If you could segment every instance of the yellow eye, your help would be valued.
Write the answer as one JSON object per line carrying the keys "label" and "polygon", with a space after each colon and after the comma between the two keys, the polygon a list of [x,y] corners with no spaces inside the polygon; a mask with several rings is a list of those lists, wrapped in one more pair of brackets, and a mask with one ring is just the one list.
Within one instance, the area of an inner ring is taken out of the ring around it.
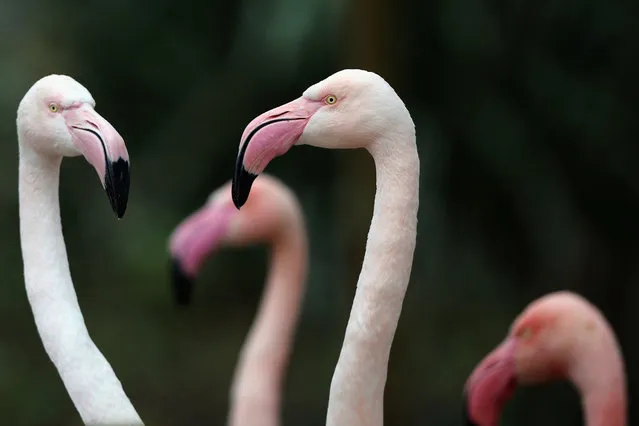
{"label": "yellow eye", "polygon": [[326,104],[330,105],[335,104],[337,100],[335,96],[333,95],[327,95],[324,100]]}
{"label": "yellow eye", "polygon": [[57,105],[53,104],[49,104],[49,108],[51,112],[57,112],[58,110],[58,109]]}
{"label": "yellow eye", "polygon": [[520,338],[524,340],[526,340],[532,337],[532,329],[527,327],[519,331],[518,336]]}

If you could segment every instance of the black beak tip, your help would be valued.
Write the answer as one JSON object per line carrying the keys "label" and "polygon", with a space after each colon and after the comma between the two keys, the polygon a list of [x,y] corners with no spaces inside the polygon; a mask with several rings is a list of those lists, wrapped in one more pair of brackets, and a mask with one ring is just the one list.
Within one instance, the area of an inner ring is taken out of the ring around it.
{"label": "black beak tip", "polygon": [[172,282],[173,295],[176,303],[181,306],[185,306],[190,304],[193,291],[193,280],[186,275],[177,259],[173,258],[170,265]]}
{"label": "black beak tip", "polygon": [[240,163],[236,168],[236,172],[233,179],[231,187],[233,203],[238,210],[245,204],[249,196],[252,185],[255,180],[258,176],[247,171]]}
{"label": "black beak tip", "polygon": [[105,190],[112,208],[118,219],[122,218],[126,211],[128,201],[130,182],[130,167],[129,162],[121,158],[116,161],[112,162],[107,161],[106,167],[105,184]]}

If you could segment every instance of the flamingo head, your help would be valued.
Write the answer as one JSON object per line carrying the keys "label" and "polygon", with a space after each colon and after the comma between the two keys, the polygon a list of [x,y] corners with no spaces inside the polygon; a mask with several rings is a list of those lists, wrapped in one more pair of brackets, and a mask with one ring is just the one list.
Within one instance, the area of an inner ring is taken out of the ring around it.
{"label": "flamingo head", "polygon": [[604,329],[602,317],[591,304],[580,296],[570,292],[557,292],[545,296],[530,304],[513,323],[505,340],[479,363],[466,382],[464,393],[464,409],[467,425],[472,426],[497,426],[506,402],[510,399],[517,385],[529,385],[561,379],[569,377],[574,379],[580,352],[588,350],[586,344],[592,334]]}
{"label": "flamingo head", "polygon": [[72,78],[64,75],[49,75],[37,81],[28,91],[19,104],[17,115],[17,125],[21,146],[21,155],[28,155],[27,151],[52,158],[66,156],[71,157],[82,155],[95,169],[110,201],[111,206],[118,218],[123,216],[127,207],[130,179],[130,170],[128,153],[123,139],[112,125],[95,111],[95,101],[87,89]]}
{"label": "flamingo head", "polygon": [[238,209],[242,207],[248,198],[253,181],[266,167],[271,160],[286,153],[292,146],[303,144],[332,149],[343,149],[367,147],[382,134],[386,134],[390,131],[402,131],[407,128],[414,132],[414,126],[406,107],[390,85],[380,76],[371,72],[353,69],[340,71],[306,89],[301,97],[264,113],[249,123],[242,135],[232,185],[233,202]]}
{"label": "flamingo head", "polygon": [[211,194],[205,204],[179,224],[170,237],[169,242],[169,253],[171,258],[172,282],[175,298],[178,304],[183,305],[190,303],[193,284],[205,260],[223,245],[235,247],[267,242],[273,242],[284,233],[291,232],[291,223],[301,219],[301,210],[295,197],[285,185],[277,179],[268,175],[262,175],[254,184],[255,194],[242,210],[238,211],[233,205],[230,188],[231,182],[226,183]]}

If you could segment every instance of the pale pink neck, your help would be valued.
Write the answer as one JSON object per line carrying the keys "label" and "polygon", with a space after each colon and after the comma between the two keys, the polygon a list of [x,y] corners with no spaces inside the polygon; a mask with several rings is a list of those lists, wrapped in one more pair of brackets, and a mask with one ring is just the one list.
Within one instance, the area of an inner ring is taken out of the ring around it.
{"label": "pale pink neck", "polygon": [[[617,389],[608,391],[600,390],[594,394],[592,394],[585,398],[583,403],[585,416],[585,422],[586,426],[627,426],[626,413],[626,404],[625,387],[624,390]],[[612,384],[616,388],[623,388],[618,384]]]}
{"label": "pale pink neck", "polygon": [[383,410],[384,394],[390,350],[400,315],[410,276],[416,239],[417,214],[419,201],[419,160],[411,121],[406,123],[405,133],[374,142],[369,148],[376,165],[376,191],[373,214],[365,254],[341,351],[331,384],[327,418],[327,426],[381,426],[383,422]]}
{"label": "pale pink neck", "polygon": [[577,362],[570,375],[573,382],[577,387],[581,395],[585,422],[585,426],[627,426],[627,393],[623,358],[617,342],[610,327],[606,324],[603,328],[604,331],[590,347],[580,351],[581,358]]}
{"label": "pale pink neck", "polygon": [[281,389],[292,346],[305,286],[308,257],[307,236],[301,213],[287,224],[287,230],[272,243],[270,265],[261,304],[240,356],[236,369],[231,394],[231,407],[228,424],[232,426],[276,426],[280,424],[279,417]]}
{"label": "pale pink neck", "polygon": [[19,180],[19,199],[20,231],[26,291],[40,337],[47,353],[57,369],[72,400],[84,422],[88,424],[120,423],[133,424],[143,424],[123,390],[109,363],[95,345],[88,334],[72,282],[62,230],[58,194],[61,158],[46,157],[20,145]]}

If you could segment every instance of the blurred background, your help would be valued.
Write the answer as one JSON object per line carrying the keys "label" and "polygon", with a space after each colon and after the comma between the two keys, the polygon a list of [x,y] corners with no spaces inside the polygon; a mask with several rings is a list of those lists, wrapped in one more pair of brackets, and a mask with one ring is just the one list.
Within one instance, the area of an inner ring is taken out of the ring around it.
{"label": "blurred background", "polygon": [[[231,178],[242,130],[255,115],[299,96],[306,87],[345,67],[372,69],[387,79],[405,101],[416,124],[422,169],[418,238],[412,276],[392,350],[385,396],[385,425],[461,425],[462,387],[472,368],[505,334],[512,319],[533,299],[552,290],[570,289],[583,294],[602,309],[618,334],[626,359],[631,400],[637,388],[639,352],[632,324],[639,323],[639,242],[638,95],[639,3],[628,1],[372,0],[290,0],[76,1],[6,0],[0,6],[0,217],[3,278],[0,299],[0,410],[4,423],[18,425],[80,425],[80,419],[41,344],[25,294],[18,231],[16,108],[21,97],[37,79],[52,72],[71,75],[92,91],[98,109],[124,136],[133,163],[129,207],[123,220],[116,221],[93,169],[79,158],[63,162],[60,192],[63,224],[73,278],[90,334],[111,364],[147,425],[225,424],[231,375],[259,301],[267,265],[267,248],[224,249],[210,259],[198,281],[193,305],[187,310],[174,307],[168,280],[167,237],[180,220],[201,205],[211,191]],[[298,146],[266,169],[290,185],[299,197],[309,225],[311,253],[308,287],[285,387],[283,425],[323,426],[332,374],[338,356],[363,255],[375,188],[373,161],[365,151],[333,151]],[[582,425],[578,394],[569,384],[559,383],[518,391],[505,413],[503,425]]]}

